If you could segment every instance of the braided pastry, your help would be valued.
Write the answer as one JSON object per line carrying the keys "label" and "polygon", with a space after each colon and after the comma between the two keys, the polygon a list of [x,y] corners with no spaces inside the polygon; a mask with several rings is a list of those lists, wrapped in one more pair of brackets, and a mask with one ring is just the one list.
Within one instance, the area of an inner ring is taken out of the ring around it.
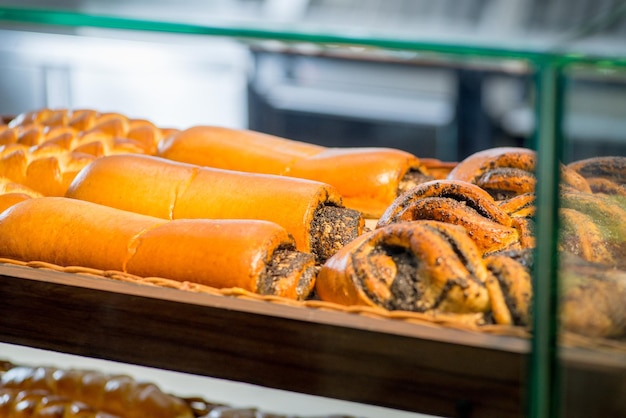
{"label": "braided pastry", "polygon": [[322,266],[316,284],[316,292],[321,299],[347,305],[379,306],[389,310],[403,310],[420,312],[469,313],[484,313],[490,310],[490,290],[498,292],[497,283],[490,277],[477,247],[461,227],[434,221],[414,221],[416,222],[391,224],[366,233],[345,246]]}
{"label": "braided pastry", "polygon": [[602,157],[594,157],[573,162],[568,164],[568,168],[576,172],[585,178],[590,185],[593,192],[615,195],[626,196],[626,157],[616,156],[604,156]]}
{"label": "braided pastry", "polygon": [[44,390],[24,390],[5,388],[0,388],[0,417],[5,418],[123,418],[122,416],[110,414],[105,412],[98,411],[83,402],[79,402],[68,398],[50,393]]}
{"label": "braided pastry", "polygon": [[567,252],[562,254],[562,259],[559,279],[561,296],[559,306],[560,325],[564,330],[596,338],[622,338],[626,336],[626,290],[626,271],[609,266],[589,262]]}
{"label": "braided pastry", "polygon": [[42,195],[28,187],[13,181],[5,177],[0,177],[0,213],[17,203],[33,197],[42,197]]}
{"label": "braided pastry", "polygon": [[[517,147],[496,147],[474,153],[459,163],[448,175],[448,179],[465,181],[475,184],[489,192],[497,200],[503,200],[518,195],[535,191],[536,183],[535,171],[536,167],[536,152],[530,149]],[[585,179],[573,170],[561,164],[561,178],[563,187],[571,188],[581,191],[590,192],[590,188]]]}
{"label": "braided pastry", "polygon": [[[26,112],[19,115],[8,123],[9,128],[31,129],[33,126],[39,129],[51,130],[46,139],[51,139],[53,131],[60,132],[60,128],[75,134],[81,134],[78,142],[71,150],[76,146],[94,141],[102,141],[103,138],[111,139],[126,139],[125,144],[131,143],[142,153],[152,154],[156,153],[158,143],[166,136],[179,131],[160,127],[147,120],[130,118],[122,114],[113,112],[100,112],[90,109],[79,109],[75,110],[63,109],[41,109],[36,111]],[[117,143],[113,141],[108,145],[112,152],[119,151],[124,151],[124,146],[116,147]],[[93,138],[94,133],[98,134]]]}
{"label": "braided pastry", "polygon": [[433,180],[419,185],[397,198],[389,207],[377,223],[377,228],[394,223],[421,220],[434,220],[463,226],[483,254],[507,249],[520,247],[520,232],[509,215],[502,210],[485,190],[473,184],[462,181],[446,180]]}
{"label": "braided pastry", "polygon": [[0,175],[27,186],[47,196],[62,196],[73,179],[79,171],[95,158],[103,156],[126,153],[143,154],[155,154],[158,142],[162,140],[165,132],[147,120],[137,119],[130,119],[118,113],[100,113],[93,110],[82,110],[70,111],[66,109],[45,109],[21,114],[0,128]]}
{"label": "braided pastry", "polygon": [[[567,247],[567,242],[577,242],[574,253],[590,261],[594,261],[622,267],[626,266],[626,222],[626,207],[620,205],[618,201],[607,195],[566,191],[561,191],[561,216],[566,228],[562,231],[561,239],[566,248],[572,249],[572,243]],[[567,209],[579,212],[578,214]]]}
{"label": "braided pastry", "polygon": [[[68,405],[75,406],[82,404],[88,405],[93,410],[83,415],[63,415],[55,415],[65,418],[81,417],[108,418],[112,415],[127,418],[193,418],[192,410],[183,400],[165,393],[152,383],[140,382],[126,375],[110,375],[95,371],[83,370],[66,370],[49,367],[36,367],[16,366],[3,373],[1,380],[1,389],[7,391],[11,389],[20,391],[15,397],[27,398],[35,410],[46,406],[46,402],[55,404],[65,409]],[[107,414],[97,415],[95,411],[101,411]],[[42,418],[49,415],[41,415]]]}
{"label": "braided pastry", "polygon": [[488,269],[498,282],[503,296],[501,300],[497,300],[492,297],[492,310],[497,323],[502,324],[510,324],[526,326],[530,324],[530,309],[533,290],[530,270],[514,258],[503,253],[501,254],[486,256],[485,263]]}

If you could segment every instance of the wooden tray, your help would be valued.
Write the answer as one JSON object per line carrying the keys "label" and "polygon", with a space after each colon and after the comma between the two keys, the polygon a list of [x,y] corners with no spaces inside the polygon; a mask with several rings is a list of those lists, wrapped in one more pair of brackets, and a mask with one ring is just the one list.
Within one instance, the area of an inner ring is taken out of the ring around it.
{"label": "wooden tray", "polygon": [[[280,389],[441,416],[504,417],[525,417],[527,363],[531,340],[523,335],[503,335],[497,330],[484,332],[415,319],[384,317],[377,312],[338,310],[330,304],[310,304],[260,299],[239,291],[213,293],[205,288],[170,288],[159,283],[134,283],[130,280],[100,276],[101,272],[57,270],[45,265],[0,264],[0,333],[3,342],[243,382]],[[626,408],[604,398],[626,387],[626,355],[619,347],[593,348],[570,346],[563,349],[564,375],[576,382],[595,382],[582,399],[604,404],[608,416],[624,416]],[[579,405],[570,416],[586,409]],[[565,397],[580,401],[574,394]]]}

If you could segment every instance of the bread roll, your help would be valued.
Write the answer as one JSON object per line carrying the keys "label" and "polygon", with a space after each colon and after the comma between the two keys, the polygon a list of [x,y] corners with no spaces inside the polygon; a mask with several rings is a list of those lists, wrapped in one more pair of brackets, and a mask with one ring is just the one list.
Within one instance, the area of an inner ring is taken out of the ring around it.
{"label": "bread roll", "polygon": [[[459,163],[452,169],[447,178],[453,180],[459,180],[475,184],[489,192],[497,200],[504,200],[522,194],[535,193],[536,179],[535,174],[537,158],[535,150],[519,147],[496,147],[477,152],[469,156]],[[587,192],[591,191],[589,185],[582,176],[561,163],[561,180],[562,186],[576,190]]]}
{"label": "bread roll", "polygon": [[42,197],[41,194],[21,184],[16,183],[5,177],[0,177],[0,213],[17,203],[33,197]]}
{"label": "bread roll", "polygon": [[0,128],[0,145],[13,141],[29,145],[42,145],[48,142],[58,143],[63,140],[65,149],[69,151],[77,151],[89,153],[95,156],[108,155],[124,152],[131,152],[152,154],[156,153],[157,144],[167,135],[172,133],[172,129],[162,129],[146,119],[133,119],[119,113],[109,112],[101,112],[91,109],[41,109],[36,111],[26,112],[15,117],[6,127]]}
{"label": "bread roll", "polygon": [[198,166],[145,155],[117,155],[98,159],[81,171],[67,191],[67,197],[89,201],[117,208],[166,219],[197,218],[222,219],[258,219],[274,222],[284,227],[294,238],[300,251],[311,252],[322,262],[337,250],[362,232],[364,223],[360,212],[343,208],[340,194],[333,187],[319,182],[279,176],[240,172]]}
{"label": "bread roll", "polygon": [[[165,393],[152,383],[138,381],[126,375],[111,375],[95,371],[74,369],[67,370],[50,367],[36,367],[16,366],[2,374],[2,389],[6,391],[13,389],[22,391],[31,400],[40,402],[36,395],[48,397],[60,406],[68,407],[68,400],[75,407],[82,405],[82,409],[94,415],[77,415],[76,418],[80,417],[107,418],[111,415],[127,418],[194,418],[193,412],[187,403],[180,399]],[[51,415],[66,418],[74,417],[74,415]],[[101,411],[102,415],[96,415],[94,411]],[[68,408],[67,414],[71,413],[71,408]],[[40,415],[45,418],[49,415]]]}
{"label": "bread roll", "polygon": [[403,310],[421,312],[437,312],[462,314],[477,313],[488,313],[491,309],[491,299],[502,300],[502,294],[497,282],[488,272],[477,247],[462,227],[435,221],[416,221],[389,225],[364,234],[343,248],[322,266],[316,284],[316,291],[320,299],[347,305],[379,306],[389,310]]}
{"label": "bread roll", "polygon": [[426,178],[430,179],[427,171],[416,156],[400,150],[385,148],[329,148],[251,131],[209,126],[195,126],[168,137],[159,144],[158,155],[171,160],[218,168],[304,178],[330,184],[339,191],[346,206],[361,211],[366,217],[378,218],[398,194]]}
{"label": "bread roll", "polygon": [[5,418],[122,418],[121,416],[99,411],[82,402],[75,401],[58,395],[51,394],[44,390],[20,390],[16,389],[0,388],[0,417]]}
{"label": "bread roll", "polygon": [[592,192],[620,196],[626,196],[626,157],[618,156],[601,156],[599,157],[593,157],[572,162],[568,164],[568,168],[573,170],[585,178],[590,185]]}
{"label": "bread roll", "polygon": [[399,222],[407,222],[419,220],[434,220],[462,226],[473,240],[483,254],[487,254],[506,249],[522,248],[524,243],[520,240],[522,233],[519,222],[514,220],[496,204],[495,200],[486,191],[474,184],[462,181],[450,180],[433,180],[419,185],[397,198],[388,208],[378,221],[377,228]]}
{"label": "bread roll", "polygon": [[0,133],[0,175],[27,186],[47,196],[63,196],[73,178],[87,163],[97,157],[122,153],[156,153],[156,143],[162,139],[161,130],[148,121],[129,119],[122,115],[113,113],[101,114],[97,112],[83,111],[70,112],[64,109],[55,111],[46,109],[36,112],[28,112],[13,119]]}
{"label": "bread roll", "polygon": [[142,276],[155,276],[181,281],[191,281],[218,288],[237,287],[253,292],[275,295],[296,299],[306,298],[315,283],[315,261],[312,255],[296,251],[294,239],[281,227],[271,222],[254,220],[232,220],[184,219],[171,221],[125,211],[80,200],[61,197],[41,197],[27,200],[17,204],[0,214],[0,256],[23,261],[42,261],[64,266],[81,266],[104,270],[114,270]]}

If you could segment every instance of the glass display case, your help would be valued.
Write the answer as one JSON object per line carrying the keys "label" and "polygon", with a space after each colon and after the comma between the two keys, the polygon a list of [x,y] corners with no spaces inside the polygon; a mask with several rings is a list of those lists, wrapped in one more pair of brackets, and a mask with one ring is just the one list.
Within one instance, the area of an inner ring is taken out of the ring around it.
{"label": "glass display case", "polygon": [[[187,291],[156,281],[130,282],[117,275],[40,263],[3,262],[0,266],[2,303],[0,326],[1,342],[239,382],[437,416],[482,417],[626,416],[623,394],[626,386],[626,313],[620,301],[626,296],[626,271],[621,260],[626,242],[624,193],[626,134],[619,108],[625,108],[626,62],[624,7],[601,16],[578,31],[550,30],[548,17],[558,15],[558,1],[551,7],[510,2],[474,2],[463,11],[452,5],[426,6],[427,2],[388,2],[388,8],[343,3],[248,1],[215,2],[211,7],[193,2],[74,2],[63,7],[0,5],[0,24],[8,42],[1,50],[14,58],[29,45],[13,35],[25,33],[40,41],[48,38],[46,49],[79,40],[84,52],[97,45],[91,68],[111,64],[109,56],[99,41],[129,39],[145,46],[165,35],[172,53],[133,59],[133,50],[120,58],[124,66],[172,67],[163,79],[150,79],[142,91],[151,102],[163,98],[162,109],[152,112],[168,124],[186,126],[212,122],[255,129],[312,142],[337,129],[337,119],[314,139],[310,130],[289,130],[287,126],[322,126],[320,119],[305,119],[301,115],[346,114],[342,132],[350,132],[347,122],[385,120],[367,132],[378,129],[389,138],[412,138],[430,128],[434,133],[421,144],[383,142],[366,145],[404,147],[424,159],[436,158],[458,163],[480,151],[501,146],[524,147],[536,153],[536,187],[533,191],[532,315],[526,326],[470,325],[442,317],[435,320],[418,313],[342,306],[317,300],[294,302],[225,289]],[[171,117],[185,92],[194,95],[193,88],[178,88],[175,74],[182,69],[178,48],[190,48],[185,62],[194,69],[192,83],[201,87],[208,64],[200,55],[204,48],[218,52],[216,83],[201,91],[220,95],[215,106],[199,97],[201,112]],[[54,88],[69,60],[46,58],[47,98],[36,107],[75,105],[89,102],[88,95]],[[488,103],[488,87],[500,81],[524,98],[506,111],[497,98]],[[565,165],[594,186],[577,195],[568,188],[572,182]],[[9,106],[12,95],[4,93],[0,107],[6,115],[28,110]],[[72,86],[94,86],[100,78],[87,78]],[[489,105],[498,112],[498,126],[486,115]],[[581,90],[606,92],[609,96],[579,96]],[[17,58],[10,74],[24,74],[17,65],[29,61]],[[358,79],[360,69],[372,72],[369,81]],[[363,146],[359,130],[349,145]],[[133,101],[123,96],[105,106]],[[227,113],[224,109],[243,109],[246,115]],[[357,86],[348,92],[337,80]],[[151,89],[151,80],[163,83],[163,88]],[[607,256],[599,261],[591,256],[600,252]],[[562,317],[567,309],[576,311],[576,315]],[[417,19],[428,12],[433,19]],[[176,86],[168,94],[168,81]],[[379,99],[381,108],[369,105]],[[416,71],[426,78],[412,78]]]}

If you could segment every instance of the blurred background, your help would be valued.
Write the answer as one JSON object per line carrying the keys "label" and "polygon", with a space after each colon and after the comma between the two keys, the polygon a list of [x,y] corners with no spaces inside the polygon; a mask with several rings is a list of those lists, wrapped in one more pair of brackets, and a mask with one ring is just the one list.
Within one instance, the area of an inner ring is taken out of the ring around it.
{"label": "blurred background", "polygon": [[[14,114],[43,107],[95,108],[149,119],[162,126],[184,128],[196,124],[213,124],[257,130],[324,145],[343,146],[393,146],[423,156],[455,161],[488,146],[527,145],[534,128],[532,69],[520,61],[466,62],[461,66],[429,55],[358,48],[317,48],[313,45],[272,42],[245,42],[223,38],[86,28],[69,29],[32,27],[4,22],[0,26],[0,114]],[[468,0],[460,3],[448,0],[225,0],[211,1],[123,0],[2,1],[3,5],[51,7],[134,18],[241,27],[261,27],[287,32],[291,29],[346,35],[409,39],[543,51],[547,50],[626,55],[626,3],[622,0]],[[568,160],[603,154],[623,155],[626,148],[626,76],[623,72],[580,69],[568,76],[565,131],[571,144],[565,152]]]}

